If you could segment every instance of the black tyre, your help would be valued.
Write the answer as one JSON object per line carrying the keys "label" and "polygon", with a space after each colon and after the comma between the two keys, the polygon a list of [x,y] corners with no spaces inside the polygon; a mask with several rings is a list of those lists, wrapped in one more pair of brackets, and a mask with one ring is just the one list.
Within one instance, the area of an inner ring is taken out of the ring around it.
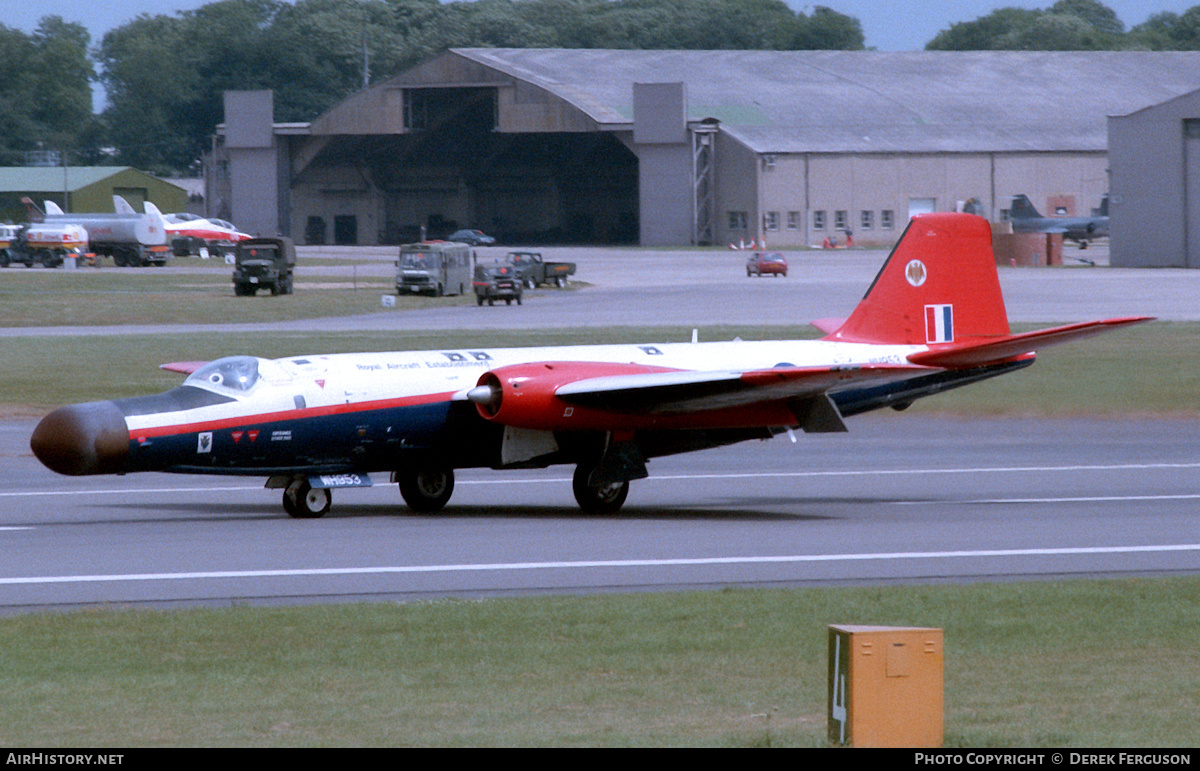
{"label": "black tyre", "polygon": [[582,510],[587,514],[608,516],[616,514],[624,504],[629,491],[629,481],[596,486],[591,486],[588,481],[595,466],[590,464],[580,464],[574,472],[572,485],[575,498]]}
{"label": "black tyre", "polygon": [[429,513],[441,510],[449,501],[454,489],[454,474],[453,469],[430,467],[426,468],[409,469],[398,473],[398,484],[402,497],[409,508],[416,512]]}
{"label": "black tyre", "polygon": [[313,488],[307,480],[297,480],[290,483],[283,493],[283,507],[290,517],[303,519],[323,517],[331,508],[331,492],[327,489]]}

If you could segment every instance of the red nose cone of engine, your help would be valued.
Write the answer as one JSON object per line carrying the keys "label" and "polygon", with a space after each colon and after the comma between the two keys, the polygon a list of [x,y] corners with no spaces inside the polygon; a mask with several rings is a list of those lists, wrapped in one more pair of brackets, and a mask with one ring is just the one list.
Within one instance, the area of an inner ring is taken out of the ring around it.
{"label": "red nose cone of engine", "polygon": [[130,438],[123,415],[112,402],[95,402],[59,408],[42,419],[31,436],[30,445],[34,454],[45,466],[58,473],[73,476],[116,473],[124,471],[128,459]]}

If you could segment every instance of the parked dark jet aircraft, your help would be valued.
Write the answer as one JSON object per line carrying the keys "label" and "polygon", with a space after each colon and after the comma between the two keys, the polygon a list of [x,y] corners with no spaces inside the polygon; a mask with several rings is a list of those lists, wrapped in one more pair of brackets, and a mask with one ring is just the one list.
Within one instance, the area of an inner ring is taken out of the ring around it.
{"label": "parked dark jet aircraft", "polygon": [[1081,248],[1087,248],[1088,242],[1095,239],[1108,236],[1109,218],[1107,214],[1106,198],[1102,215],[1089,217],[1046,217],[1041,215],[1026,195],[1022,194],[1013,197],[1009,215],[1015,233],[1061,233],[1067,239],[1077,242]]}
{"label": "parked dark jet aircraft", "polygon": [[797,429],[813,432],[845,432],[845,417],[885,407],[903,409],[917,399],[1032,365],[1036,349],[1147,320],[1143,317],[1116,318],[1011,335],[994,262],[989,223],[974,215],[949,213],[915,216],[863,299],[848,319],[817,323],[828,334],[822,340],[646,344],[294,356],[275,360],[244,356],[164,367],[190,373],[181,386],[162,394],[62,407],[42,419],[31,437],[31,449],[45,466],[68,476],[143,471],[266,476],[267,487],[283,489],[283,508],[293,517],[321,517],[330,508],[332,488],[370,485],[373,475],[388,473],[412,510],[439,511],[452,495],[455,468],[476,467],[503,469],[576,464],[573,487],[578,504],[589,513],[615,513],[625,501],[631,481],[648,476],[647,459],[771,436]]}

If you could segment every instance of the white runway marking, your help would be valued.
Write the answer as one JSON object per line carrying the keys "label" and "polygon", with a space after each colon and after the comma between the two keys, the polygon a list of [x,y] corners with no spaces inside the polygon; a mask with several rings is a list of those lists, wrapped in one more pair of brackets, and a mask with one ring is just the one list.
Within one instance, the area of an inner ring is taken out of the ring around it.
{"label": "white runway marking", "polygon": [[[996,473],[1001,474],[1054,472],[1093,472],[1200,469],[1200,463],[1157,463],[1153,464],[1124,464],[1092,465],[981,467],[930,469],[921,468],[832,470],[695,474],[675,474],[653,475],[638,484],[660,481],[834,477],[911,476],[950,475]],[[51,496],[92,496],[130,494],[169,494],[263,490],[263,485],[205,486],[110,489],[93,489],[50,491],[26,491],[0,492],[0,498]],[[572,482],[570,477],[522,478],[507,471],[494,479],[460,480],[455,483],[460,486],[530,484],[559,484]],[[374,485],[379,487],[391,484],[385,482]]]}
{"label": "white runway marking", "polygon": [[58,584],[111,582],[139,582],[220,579],[450,573],[627,568],[800,563],[819,563],[863,561],[924,560],[996,558],[1017,558],[1035,556],[1060,556],[1103,555],[1200,551],[1200,544],[1165,544],[1161,545],[945,551],[809,555],[756,556],[668,559],[648,559],[462,564],[331,568],[311,568],[90,575],[10,577],[0,578],[0,585]]}
{"label": "white runway marking", "polygon": [[968,499],[963,500],[947,499],[912,500],[908,501],[892,501],[892,505],[928,505],[942,503],[961,505],[972,504],[976,505],[993,504],[1028,504],[1032,505],[1054,503],[1122,503],[1142,501],[1159,501],[1192,500],[1200,499],[1200,494],[1160,494],[1156,495],[1094,496],[1019,498]]}

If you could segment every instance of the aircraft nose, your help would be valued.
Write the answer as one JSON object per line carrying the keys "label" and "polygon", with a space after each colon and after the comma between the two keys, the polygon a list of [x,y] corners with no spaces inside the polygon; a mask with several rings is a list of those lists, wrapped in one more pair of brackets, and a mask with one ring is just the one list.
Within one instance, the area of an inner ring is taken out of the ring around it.
{"label": "aircraft nose", "polygon": [[129,434],[122,412],[111,402],[93,402],[59,408],[41,420],[31,436],[30,445],[34,454],[45,466],[59,474],[75,476],[124,472],[129,453]]}

